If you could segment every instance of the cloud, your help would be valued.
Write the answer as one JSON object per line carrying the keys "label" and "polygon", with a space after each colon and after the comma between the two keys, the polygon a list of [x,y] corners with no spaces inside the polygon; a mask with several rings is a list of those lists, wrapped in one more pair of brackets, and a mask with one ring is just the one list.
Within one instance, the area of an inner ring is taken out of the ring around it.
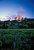
{"label": "cloud", "polygon": [[19,6],[17,13],[17,15],[23,15],[26,11],[24,8],[20,7]]}

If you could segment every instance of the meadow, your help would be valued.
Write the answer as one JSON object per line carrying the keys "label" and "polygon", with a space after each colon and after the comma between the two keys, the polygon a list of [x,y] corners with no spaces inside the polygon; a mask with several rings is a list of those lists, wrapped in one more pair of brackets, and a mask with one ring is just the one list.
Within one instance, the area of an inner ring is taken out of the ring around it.
{"label": "meadow", "polygon": [[31,48],[32,41],[31,43],[32,39],[31,41],[32,37],[34,37],[34,29],[0,29],[0,48],[9,48],[19,50],[24,50],[22,49],[27,50],[25,49],[30,50]]}

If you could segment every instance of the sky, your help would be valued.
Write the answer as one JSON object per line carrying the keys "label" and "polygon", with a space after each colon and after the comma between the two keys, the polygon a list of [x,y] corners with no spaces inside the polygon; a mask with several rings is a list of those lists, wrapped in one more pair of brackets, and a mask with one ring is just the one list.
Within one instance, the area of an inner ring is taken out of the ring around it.
{"label": "sky", "polygon": [[0,0],[0,20],[2,18],[3,20],[3,18],[7,19],[9,15],[10,16],[21,15],[21,16],[29,18],[34,18],[34,0]]}

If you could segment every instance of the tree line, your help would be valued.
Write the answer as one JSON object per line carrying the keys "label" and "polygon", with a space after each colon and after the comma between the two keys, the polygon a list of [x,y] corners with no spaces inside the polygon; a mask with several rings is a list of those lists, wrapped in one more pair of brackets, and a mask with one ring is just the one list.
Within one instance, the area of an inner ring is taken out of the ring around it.
{"label": "tree line", "polygon": [[25,18],[23,21],[23,19],[20,21],[15,20],[9,21],[11,20],[1,22],[0,20],[0,29],[18,29],[29,28],[34,28],[34,19],[29,19]]}

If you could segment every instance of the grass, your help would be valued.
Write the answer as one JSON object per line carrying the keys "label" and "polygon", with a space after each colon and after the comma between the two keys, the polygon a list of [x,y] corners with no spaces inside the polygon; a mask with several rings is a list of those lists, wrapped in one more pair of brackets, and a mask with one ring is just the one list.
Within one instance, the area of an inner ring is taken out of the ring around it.
{"label": "grass", "polygon": [[29,36],[34,36],[34,29],[0,29],[0,34],[4,35],[2,34],[7,35],[5,34],[12,36],[16,37],[14,36],[17,35],[23,36],[27,38],[29,37],[30,38]]}
{"label": "grass", "polygon": [[34,29],[0,29],[0,42],[2,38],[6,43],[10,43],[15,40],[13,39],[16,39],[17,48],[19,45],[19,44],[23,43],[22,42],[20,38],[20,37],[24,37],[24,39],[25,41],[31,39],[32,36],[34,36]]}

